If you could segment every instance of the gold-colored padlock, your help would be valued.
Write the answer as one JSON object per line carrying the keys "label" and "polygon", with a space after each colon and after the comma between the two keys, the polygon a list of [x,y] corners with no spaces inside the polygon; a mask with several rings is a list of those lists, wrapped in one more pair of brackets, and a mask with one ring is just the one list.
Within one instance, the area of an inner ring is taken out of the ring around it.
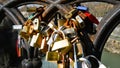
{"label": "gold-colored padlock", "polygon": [[66,53],[68,53],[72,48],[72,44],[70,43],[68,44],[70,45],[61,50],[61,54],[66,55]]}
{"label": "gold-colored padlock", "polygon": [[59,56],[58,52],[56,52],[50,51],[52,52],[47,52],[46,55],[46,60],[49,61],[58,61],[59,60]]}
{"label": "gold-colored padlock", "polygon": [[53,44],[52,51],[53,51],[64,48],[68,46],[69,46],[69,42],[68,39],[67,39],[62,31],[60,31],[61,35],[63,38],[63,40],[57,41]]}
{"label": "gold-colored padlock", "polygon": [[30,46],[40,48],[41,46],[42,38],[42,34],[41,33],[37,33],[37,34],[32,36],[30,43]]}
{"label": "gold-colored padlock", "polygon": [[44,37],[43,37],[40,49],[42,53],[45,53],[45,55],[48,50],[47,40],[46,39],[48,38]]}
{"label": "gold-colored padlock", "polygon": [[65,18],[68,19],[72,17],[77,11],[76,9],[72,9],[70,12],[65,15]]}
{"label": "gold-colored padlock", "polygon": [[58,19],[58,28],[64,25],[65,24],[67,20],[63,19]]}
{"label": "gold-colored padlock", "polygon": [[32,24],[32,20],[28,19],[30,20],[28,20],[24,23],[23,28],[20,32],[21,37],[27,40],[29,39],[30,33],[32,33],[33,29]]}
{"label": "gold-colored padlock", "polygon": [[76,55],[82,55],[83,53],[82,45],[81,42],[77,42],[76,46],[77,45],[78,54]]}
{"label": "gold-colored padlock", "polygon": [[41,48],[42,41],[43,37],[41,33],[40,33],[34,45],[34,47]]}
{"label": "gold-colored padlock", "polygon": [[25,39],[28,40],[30,35],[28,33],[27,35],[28,27],[27,26],[23,26],[23,28],[20,32],[20,36]]}

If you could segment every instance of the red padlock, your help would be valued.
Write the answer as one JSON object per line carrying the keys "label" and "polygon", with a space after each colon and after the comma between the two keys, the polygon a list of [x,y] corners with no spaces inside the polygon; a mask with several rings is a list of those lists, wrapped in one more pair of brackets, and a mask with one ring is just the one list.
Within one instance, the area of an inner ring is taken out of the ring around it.
{"label": "red padlock", "polygon": [[87,11],[85,11],[84,14],[88,17],[90,21],[98,25],[99,23],[99,22],[94,15],[93,15]]}

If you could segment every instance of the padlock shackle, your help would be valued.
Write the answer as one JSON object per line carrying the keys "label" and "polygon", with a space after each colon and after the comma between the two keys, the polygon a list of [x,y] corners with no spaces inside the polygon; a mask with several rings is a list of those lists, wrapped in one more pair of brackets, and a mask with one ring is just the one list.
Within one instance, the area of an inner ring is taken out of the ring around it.
{"label": "padlock shackle", "polygon": [[54,35],[57,34],[64,39],[66,38],[64,32],[60,30],[58,31],[54,31],[51,36],[52,36],[54,41],[55,40],[57,39],[54,39]]}

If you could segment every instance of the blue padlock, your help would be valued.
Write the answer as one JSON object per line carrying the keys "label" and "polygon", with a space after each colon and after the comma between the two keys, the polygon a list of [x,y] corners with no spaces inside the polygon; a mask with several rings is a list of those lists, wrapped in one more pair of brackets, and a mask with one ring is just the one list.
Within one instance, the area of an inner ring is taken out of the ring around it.
{"label": "blue padlock", "polygon": [[84,6],[77,6],[76,9],[83,11],[88,11],[88,8]]}

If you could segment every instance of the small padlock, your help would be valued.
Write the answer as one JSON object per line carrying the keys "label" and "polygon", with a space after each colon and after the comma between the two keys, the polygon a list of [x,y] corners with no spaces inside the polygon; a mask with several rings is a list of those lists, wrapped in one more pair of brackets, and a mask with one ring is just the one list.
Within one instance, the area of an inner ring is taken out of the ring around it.
{"label": "small padlock", "polygon": [[84,28],[85,26],[83,19],[78,15],[75,17],[78,23],[79,28]]}
{"label": "small padlock", "polygon": [[[30,35],[25,32],[24,32],[24,29],[22,29],[23,31],[21,31],[20,32],[20,36],[25,39],[28,40]],[[25,30],[26,31],[26,28]]]}
{"label": "small padlock", "polygon": [[57,28],[57,27],[52,20],[48,25],[53,31],[58,31],[56,30]]}
{"label": "small padlock", "polygon": [[21,63],[22,67],[23,68],[33,68],[33,65],[32,60],[28,59],[24,59],[24,61],[23,59]]}
{"label": "small padlock", "polygon": [[37,19],[36,17],[33,21],[33,25],[34,29],[33,27],[34,30],[38,30],[38,29],[40,25],[38,17]]}
{"label": "small padlock", "polygon": [[68,19],[72,17],[73,15],[74,17],[74,13],[75,14],[79,11],[75,9],[72,9],[69,13],[65,15],[65,18]]}
{"label": "small padlock", "polygon": [[32,21],[33,20],[28,19],[24,24],[22,30],[20,32],[21,37],[27,40],[29,39],[29,37],[33,30]]}
{"label": "small padlock", "polygon": [[77,36],[77,34],[74,28],[72,27],[68,28],[67,28],[63,30],[63,31],[67,37],[69,37],[71,39]]}
{"label": "small padlock", "polygon": [[40,49],[44,49],[44,48],[46,44],[46,37],[43,37],[41,44],[41,45]]}
{"label": "small padlock", "polygon": [[82,45],[81,42],[77,42],[76,44],[78,52],[77,51],[77,55],[81,56],[83,53]]}
{"label": "small padlock", "polygon": [[58,19],[58,28],[64,25],[66,21],[65,19]]}
{"label": "small padlock", "polygon": [[41,48],[41,45],[43,37],[41,33],[40,33],[35,44],[34,43],[34,47]]}
{"label": "small padlock", "polygon": [[40,49],[42,53],[46,53],[48,51],[47,38],[45,37],[43,37]]}
{"label": "small padlock", "polygon": [[42,38],[42,34],[41,33],[37,33],[37,35],[33,35],[33,36],[30,42],[30,46],[40,48],[41,46]]}

